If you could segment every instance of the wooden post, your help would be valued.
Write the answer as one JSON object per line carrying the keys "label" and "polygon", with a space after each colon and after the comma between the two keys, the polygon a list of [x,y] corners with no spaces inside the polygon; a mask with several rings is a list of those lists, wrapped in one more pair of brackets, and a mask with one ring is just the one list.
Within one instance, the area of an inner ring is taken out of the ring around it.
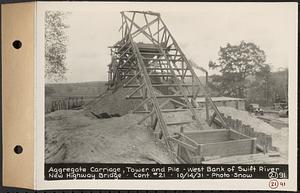
{"label": "wooden post", "polygon": [[182,135],[184,131],[184,127],[182,125],[180,128],[180,132]]}
{"label": "wooden post", "polygon": [[58,110],[61,110],[60,100],[57,101],[58,107],[57,111]]}
{"label": "wooden post", "polygon": [[252,141],[252,153],[255,154],[256,152],[256,138],[253,138]]}
{"label": "wooden post", "polygon": [[246,125],[242,125],[241,129],[241,133],[244,134],[246,134],[246,128],[247,126]]}
{"label": "wooden post", "polygon": [[54,101],[51,101],[51,111],[49,112],[53,112],[55,108],[55,106]]}
{"label": "wooden post", "polygon": [[[206,119],[208,123],[209,120],[209,101],[206,95],[205,100],[206,114]],[[208,72],[206,71],[205,75],[206,74],[205,88],[208,90]]]}
{"label": "wooden post", "polygon": [[228,116],[227,119],[227,124],[229,128],[233,128],[233,121],[231,116]]}
{"label": "wooden post", "polygon": [[241,132],[242,125],[242,121],[238,120],[236,121],[237,127],[237,131]]}
{"label": "wooden post", "polygon": [[214,112],[209,122],[209,126],[211,126],[217,114]]}
{"label": "wooden post", "polygon": [[249,134],[250,137],[254,137],[254,128],[250,127],[248,128]]}
{"label": "wooden post", "polygon": [[236,118],[234,121],[233,119],[233,124],[234,122],[233,126],[234,124],[233,128],[231,128],[237,131],[238,129],[238,120]]}
{"label": "wooden post", "polygon": [[264,151],[264,153],[267,153],[268,152],[267,148],[267,144],[266,135],[267,134],[263,133],[262,138],[263,145]]}
{"label": "wooden post", "polygon": [[[158,118],[156,117],[153,124],[152,128],[154,131],[156,127],[158,122]],[[152,117],[152,116],[151,115],[151,117]]]}
{"label": "wooden post", "polygon": [[271,150],[272,148],[272,136],[270,135],[266,135],[266,136],[267,150]]}
{"label": "wooden post", "polygon": [[245,125],[245,133],[244,134],[250,137],[250,132],[251,126],[249,125]]}
{"label": "wooden post", "polygon": [[232,130],[233,128],[236,132],[238,128],[238,124],[237,121],[239,120],[235,119],[231,121],[233,122]]}
{"label": "wooden post", "polygon": [[[153,127],[154,123],[154,118],[153,113],[150,117],[150,127]],[[131,111],[132,114],[134,111]]]}
{"label": "wooden post", "polygon": [[203,156],[203,148],[201,144],[198,144],[196,153],[197,159],[196,164],[197,162],[197,164],[202,162],[203,158],[202,160]]}

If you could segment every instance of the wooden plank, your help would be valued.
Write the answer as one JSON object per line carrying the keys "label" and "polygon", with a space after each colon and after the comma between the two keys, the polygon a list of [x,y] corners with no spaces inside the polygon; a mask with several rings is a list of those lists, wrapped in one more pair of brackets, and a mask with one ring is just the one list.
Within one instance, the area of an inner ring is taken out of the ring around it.
{"label": "wooden plank", "polygon": [[[161,67],[157,67],[149,66],[151,67],[146,67],[147,70],[168,70],[171,68]],[[128,70],[128,69],[132,70],[136,70],[139,68],[133,67],[118,67],[118,69],[123,70]],[[182,68],[174,68],[174,70],[182,70]],[[150,54],[148,53],[143,53],[146,54]],[[159,54],[161,53],[157,53],[155,54]]]}
{"label": "wooden plank", "polygon": [[209,126],[211,126],[217,114],[214,112],[209,122]]}
{"label": "wooden plank", "polygon": [[[148,62],[148,60],[157,61],[165,61],[166,63],[167,59],[166,58],[159,58],[147,57],[143,57],[143,60],[147,60]],[[174,62],[178,61],[182,61],[182,59],[180,58],[176,59],[168,59],[170,61]],[[178,56],[179,58],[179,55]]]}
{"label": "wooden plank", "polygon": [[213,160],[222,158],[218,155],[214,155],[216,156],[204,156],[203,159],[205,161]]}
{"label": "wooden plank", "polygon": [[141,73],[141,71],[140,71],[135,74],[136,75],[132,77],[122,86],[124,87],[130,84],[133,80],[137,78],[137,75],[138,77]]}
{"label": "wooden plank", "polygon": [[272,136],[270,135],[266,135],[266,138],[267,150],[271,150],[272,148]]}
{"label": "wooden plank", "polygon": [[199,144],[217,143],[221,142],[228,141],[230,140],[227,135],[227,133],[219,132],[221,133],[209,133],[195,134],[192,136],[188,136]]}
{"label": "wooden plank", "polygon": [[[180,77],[183,75],[179,75],[167,74],[148,74],[148,76],[153,77],[172,77],[177,76],[175,77]],[[136,76],[133,74],[125,74],[127,75],[123,75],[126,76],[131,77],[132,76]],[[192,75],[185,75],[185,77],[192,77]]]}
{"label": "wooden plank", "polygon": [[179,140],[172,137],[169,137],[170,140],[187,149],[193,152],[194,152],[198,149],[196,147],[192,147],[194,146],[188,144],[184,142]]}
{"label": "wooden plank", "polygon": [[218,126],[218,128],[222,128],[223,126],[221,122],[222,121],[219,121],[216,117],[213,122],[214,124]]}
{"label": "wooden plank", "polygon": [[[187,111],[190,109],[184,109],[178,108],[176,109],[162,109],[161,112],[167,113],[174,112],[178,112]],[[146,113],[150,113],[150,111],[136,111],[132,113],[137,113],[137,114],[141,113],[142,114]]]}
{"label": "wooden plank", "polygon": [[[130,98],[131,97],[145,86],[145,83],[142,83],[141,85],[134,90],[129,94],[125,97],[127,98]],[[143,97],[144,99],[144,96]]]}
{"label": "wooden plank", "polygon": [[192,157],[189,151],[185,148],[181,146],[178,146],[178,147],[180,154],[177,156],[179,157],[187,163],[192,163],[193,160],[190,158]]}
{"label": "wooden plank", "polygon": [[[182,86],[180,86],[180,81],[176,76],[175,71],[171,68],[173,68],[168,57],[167,56],[164,50],[159,46],[158,46],[158,50],[159,49],[161,53],[163,53],[165,58],[167,59],[167,63],[170,68],[170,72],[174,75],[174,79],[177,84],[179,84],[179,86],[178,86],[185,99],[185,100],[187,103],[187,105],[191,111],[194,117],[195,117],[199,127],[203,129],[198,115],[195,111],[195,110],[192,105],[185,93]],[[159,42],[158,42],[143,30],[141,30],[142,33],[154,43],[152,44],[157,44],[159,45]],[[131,21],[138,29],[140,27],[137,25],[132,21]],[[165,24],[160,20],[165,27],[167,31],[169,31],[168,30]],[[177,43],[173,40],[173,43],[176,43],[177,48],[178,47]],[[196,74],[194,72],[193,76],[195,76],[198,78]],[[126,19],[130,20],[125,14]],[[170,36],[171,36],[170,32],[169,35]],[[182,52],[181,55],[183,55]]]}
{"label": "wooden plank", "polygon": [[[166,27],[165,29],[168,33],[171,38],[174,45],[179,52],[182,56],[182,57],[186,64],[188,69],[189,69],[193,76],[194,77],[196,78],[197,82],[198,83],[200,87],[204,88],[206,97],[208,98],[208,100],[220,119],[224,127],[227,128],[227,126],[215,104],[214,103],[208,93],[208,91],[202,84],[199,78],[189,63],[189,62],[184,54],[180,48],[178,44],[171,34],[168,28]],[[165,26],[166,26],[162,20],[160,18],[161,23]]]}
{"label": "wooden plank", "polygon": [[231,139],[252,139],[250,138],[254,139],[253,138],[249,136],[242,133],[238,132],[234,130],[230,130],[229,135]]}
{"label": "wooden plank", "polygon": [[189,124],[193,122],[191,121],[183,121],[181,122],[169,122],[165,123],[169,126],[176,125],[180,125]]}
{"label": "wooden plank", "polygon": [[183,140],[184,141],[194,146],[197,146],[199,144],[197,142],[190,138],[184,135],[182,134],[184,133],[180,133],[180,135]]}
{"label": "wooden plank", "polygon": [[230,141],[214,143],[203,144],[203,156],[215,156],[213,155],[226,156],[236,155],[251,154],[252,152],[252,140],[250,139],[242,139],[238,140]]}
{"label": "wooden plank", "polygon": [[252,139],[252,153],[255,154],[256,152],[256,138]]}
{"label": "wooden plank", "polygon": [[242,133],[231,129],[230,132],[238,134],[244,137],[245,138],[252,138]]}
{"label": "wooden plank", "polygon": [[167,129],[167,126],[163,118],[162,112],[160,110],[159,104],[157,100],[153,89],[151,84],[151,80],[150,77],[149,77],[143,61],[141,58],[141,54],[136,44],[132,41],[132,37],[130,36],[131,39],[130,40],[133,46],[138,62],[139,67],[143,73],[143,78],[148,91],[150,97],[152,98],[153,110],[156,114],[157,118],[158,118],[160,127],[163,133],[163,137],[168,149],[171,153],[174,153],[174,149],[169,142],[169,133]]}
{"label": "wooden plank", "polygon": [[137,28],[136,32],[135,32],[131,34],[130,35],[131,39],[135,37],[141,33],[142,33],[148,38],[151,40],[151,37],[155,43],[158,44],[159,44],[159,42],[153,38],[146,32],[145,31],[145,27],[146,29],[149,25],[150,26],[149,24],[153,25],[152,24],[155,22],[160,18],[157,18],[151,22],[147,25],[146,25],[142,27],[141,27],[134,22],[133,20],[128,17],[123,13],[125,20],[126,18],[126,22],[127,24],[127,20],[133,25]]}
{"label": "wooden plank", "polygon": [[187,109],[187,105],[178,101],[174,99],[170,99],[171,101],[177,104],[183,106],[181,107],[186,107]]}
{"label": "wooden plank", "polygon": [[153,34],[154,37],[156,35],[159,34],[160,31],[164,29],[164,27],[161,27],[158,31]]}
{"label": "wooden plank", "polygon": [[225,129],[221,129],[215,130],[217,129],[212,129],[210,130],[205,130],[197,131],[199,130],[195,131],[185,131],[183,134],[188,136],[196,134],[201,134],[199,135],[207,133],[212,133],[225,132],[226,134],[227,130]]}
{"label": "wooden plank", "polygon": [[[155,97],[158,98],[173,98],[171,97],[176,98],[181,97],[181,98],[185,96],[189,98],[193,97],[193,95],[182,95],[177,94],[173,95],[159,95]],[[126,96],[126,99],[144,99],[144,97],[142,96]]]}
{"label": "wooden plank", "polygon": [[[153,87],[176,87],[179,85],[177,84],[152,84]],[[141,85],[128,85],[124,87],[131,88],[138,87]],[[184,87],[189,87],[193,86],[193,84],[180,84]]]}
{"label": "wooden plank", "polygon": [[135,110],[137,110],[143,106],[145,104],[151,100],[151,98],[148,98],[143,101],[138,105],[131,111],[129,112],[133,113],[137,111]]}

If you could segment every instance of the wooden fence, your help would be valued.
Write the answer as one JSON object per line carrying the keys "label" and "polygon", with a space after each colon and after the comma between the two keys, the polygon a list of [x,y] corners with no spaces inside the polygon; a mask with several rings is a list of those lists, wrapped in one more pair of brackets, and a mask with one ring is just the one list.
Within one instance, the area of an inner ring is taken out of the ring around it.
{"label": "wooden fence", "polygon": [[48,113],[53,112],[59,110],[66,110],[79,108],[83,106],[85,104],[84,97],[66,97],[62,98],[50,99],[50,100],[45,106],[45,112]]}
{"label": "wooden fence", "polygon": [[[254,128],[249,125],[247,125],[243,124],[241,120],[236,119],[232,119],[232,117],[230,116],[226,116],[222,113],[220,114],[223,116],[224,120],[228,126],[228,127],[237,131],[248,136],[257,138],[256,139],[256,142],[257,148],[265,153],[266,153],[269,151],[276,151],[277,149],[276,147],[272,146],[272,136],[264,133],[255,131],[255,128]],[[219,120],[214,119],[216,120],[215,123],[219,124],[218,121]]]}

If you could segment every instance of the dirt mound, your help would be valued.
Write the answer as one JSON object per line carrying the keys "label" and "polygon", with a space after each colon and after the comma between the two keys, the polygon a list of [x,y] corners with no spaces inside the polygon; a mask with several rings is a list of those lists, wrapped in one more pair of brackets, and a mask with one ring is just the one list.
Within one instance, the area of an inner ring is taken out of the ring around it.
{"label": "dirt mound", "polygon": [[[133,92],[136,88],[125,88],[119,87],[116,91],[110,90],[107,91],[100,96],[89,104],[87,106],[85,109],[86,114],[91,114],[92,111],[95,114],[107,113],[112,114],[120,114],[121,116],[127,114],[141,103],[143,101],[140,99],[126,99],[126,96]],[[170,102],[168,104],[163,107],[165,108],[173,108],[174,104]],[[161,104],[167,99],[158,98],[160,99],[157,99],[160,104]],[[161,95],[160,91],[155,89],[155,91],[154,91],[157,95]],[[138,110],[143,110],[142,108]]]}
{"label": "dirt mound", "polygon": [[279,152],[285,156],[289,155],[288,154],[288,137],[289,129],[287,128],[277,129],[262,120],[258,119],[254,115],[249,113],[250,112],[238,110],[231,107],[218,107],[219,111],[223,113],[228,116],[230,116],[234,119],[238,119],[238,120],[242,121],[243,124],[252,126],[256,132],[262,132],[264,133],[272,136],[272,142],[274,146],[279,148]]}
{"label": "dirt mound", "polygon": [[143,100],[135,99],[126,99],[126,96],[134,90],[135,89],[122,88],[118,88],[115,92],[112,90],[106,91],[103,95],[96,99],[87,106],[85,111],[87,112],[91,112],[91,111],[96,114],[104,113],[115,114],[117,113],[121,115],[125,115],[126,114],[140,103]]}
{"label": "dirt mound", "polygon": [[46,139],[45,144],[45,153],[46,163],[92,163],[90,162],[99,163],[155,163],[153,160],[153,156],[165,163],[173,163],[167,152],[165,145],[162,142],[155,138],[153,132],[144,125],[140,126],[136,124],[141,118],[141,116],[137,115],[128,114],[121,117],[115,117],[108,119],[98,119],[86,116],[83,111],[75,111],[70,110],[66,111],[57,111],[46,115],[46,120],[45,135]]}

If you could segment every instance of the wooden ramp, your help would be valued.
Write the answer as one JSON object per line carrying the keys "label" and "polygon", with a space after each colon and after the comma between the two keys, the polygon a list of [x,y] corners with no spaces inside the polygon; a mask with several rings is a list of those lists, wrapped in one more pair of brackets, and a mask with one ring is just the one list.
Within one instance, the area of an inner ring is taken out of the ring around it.
{"label": "wooden ramp", "polygon": [[[125,12],[121,12],[122,20],[122,24],[120,30],[122,35],[121,40],[114,44],[111,48],[112,61],[109,65],[108,80],[109,89],[117,89],[121,87],[130,88],[134,90],[125,97],[129,100],[141,100],[142,102],[133,109],[131,113],[141,113],[146,115],[139,123],[149,119],[151,127],[155,132],[159,131],[159,136],[164,139],[170,153],[176,161],[185,162],[177,152],[178,144],[183,143],[180,139],[175,139],[170,135],[170,131],[174,125],[184,128],[188,126],[191,122],[196,122],[198,130],[203,130],[204,126],[207,126],[207,122],[210,122],[209,111],[213,111],[214,117],[217,117],[220,122],[222,128],[229,129],[226,125],[216,106],[213,102],[205,85],[201,83],[193,68],[166,26],[162,20],[159,13],[134,11],[129,11]],[[186,111],[191,114],[190,119],[185,121],[181,121],[167,122],[164,115],[171,112],[181,112]],[[198,112],[198,106],[195,100],[198,96],[205,97],[206,104],[205,109],[206,115],[206,119],[200,119]],[[207,72],[203,69],[203,73],[207,76]]]}

